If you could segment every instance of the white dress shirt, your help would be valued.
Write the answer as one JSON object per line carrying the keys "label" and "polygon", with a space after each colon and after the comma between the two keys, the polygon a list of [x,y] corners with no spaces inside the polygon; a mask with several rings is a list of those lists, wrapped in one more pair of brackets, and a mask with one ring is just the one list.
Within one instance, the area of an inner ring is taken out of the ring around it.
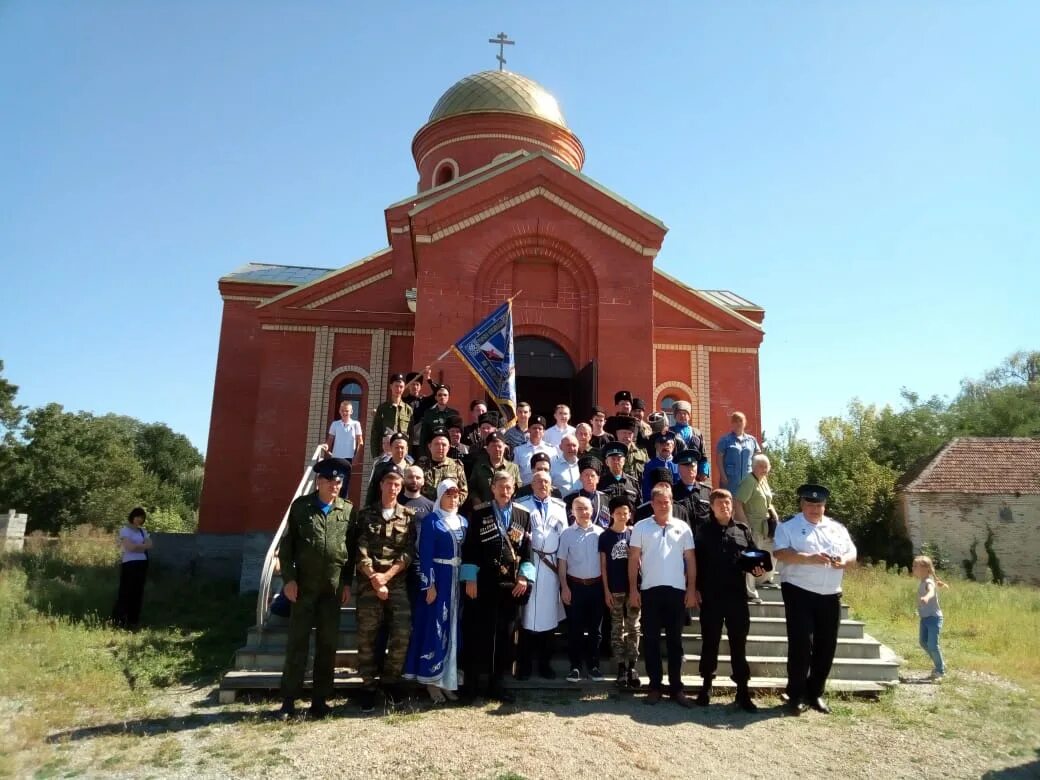
{"label": "white dress shirt", "polygon": [[[855,559],[857,551],[845,526],[825,516],[817,524],[811,523],[800,513],[778,525],[774,538],[774,550],[790,549],[800,553],[821,553]],[[781,581],[818,594],[828,595],[841,594],[844,569],[816,563],[798,563],[784,562],[780,574]]]}

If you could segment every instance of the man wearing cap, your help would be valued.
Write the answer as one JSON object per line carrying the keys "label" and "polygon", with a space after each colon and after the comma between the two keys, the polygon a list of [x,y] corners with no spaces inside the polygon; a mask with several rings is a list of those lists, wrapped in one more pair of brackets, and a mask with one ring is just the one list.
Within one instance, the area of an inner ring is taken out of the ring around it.
{"label": "man wearing cap", "polygon": [[651,495],[654,514],[634,525],[628,548],[628,569],[631,605],[641,610],[645,664],[650,683],[646,704],[656,704],[661,700],[663,676],[660,648],[660,635],[663,628],[666,635],[670,696],[681,706],[689,708],[692,704],[683,691],[681,676],[683,658],[682,631],[687,609],[697,607],[696,581],[697,569],[694,540],[689,526],[673,517],[671,488],[655,487]]}
{"label": "man wearing cap", "polygon": [[358,516],[351,502],[339,496],[340,486],[349,478],[350,466],[341,459],[331,458],[315,463],[316,490],[293,501],[289,510],[286,529],[277,548],[285,598],[293,603],[281,681],[282,704],[278,715],[286,720],[295,716],[295,699],[301,696],[307,663],[311,628],[316,628],[311,715],[319,718],[328,715],[327,699],[333,694],[333,679],[336,649],[338,644],[340,606],[350,601],[358,532]]}
{"label": "man wearing cap", "polygon": [[520,473],[517,465],[505,459],[506,445],[504,435],[496,431],[492,431],[485,438],[484,452],[476,457],[474,465],[469,473],[468,484],[472,506],[477,506],[491,501],[493,497],[492,485],[495,473],[501,471],[509,473],[513,478],[515,484],[520,482]]}
{"label": "man wearing cap", "polygon": [[380,493],[380,481],[382,476],[390,466],[396,466],[403,471],[405,467],[412,464],[412,459],[408,452],[408,438],[404,433],[394,432],[389,436],[388,453],[374,464],[364,502],[366,506],[378,500]]}
{"label": "man wearing cap", "polygon": [[558,454],[558,449],[544,441],[546,422],[545,418],[541,416],[535,416],[530,419],[528,427],[529,442],[514,449],[514,461],[519,469],[522,483],[526,485],[530,482],[532,474],[532,468],[531,457],[537,453],[544,453],[548,455],[550,460]]}
{"label": "man wearing cap", "polygon": [[699,459],[695,450],[686,450],[676,455],[675,459],[679,472],[679,480],[672,486],[674,504],[682,507],[687,511],[695,536],[699,527],[711,519],[711,485],[698,480]]}
{"label": "man wearing cap", "polygon": [[[716,672],[722,629],[725,623],[731,661],[731,679],[737,684],[736,705],[747,712],[754,712],[758,709],[751,697],[748,685],[751,676],[746,654],[746,642],[750,627],[750,613],[743,586],[745,574],[742,553],[758,550],[752,532],[748,525],[734,521],[732,495],[724,489],[716,489],[710,495],[713,520],[700,526],[695,535],[695,555],[697,562],[697,589],[700,602],[699,618],[702,638],[699,671],[703,684],[695,703],[701,706],[709,706],[712,682]],[[750,569],[757,575],[765,573],[762,565]]]}
{"label": "man wearing cap", "polygon": [[460,491],[460,503],[466,502],[468,494],[468,486],[463,465],[458,461],[447,456],[450,446],[449,436],[446,430],[442,428],[437,428],[430,432],[430,437],[427,447],[429,455],[419,459],[417,463],[424,471],[424,480],[423,495],[432,500],[436,500],[438,486],[443,479],[451,479],[455,481]]}
{"label": "man wearing cap", "polygon": [[406,379],[403,374],[395,373],[389,379],[389,400],[383,402],[376,408],[370,429],[370,451],[374,458],[381,455],[381,440],[386,430],[407,434],[411,423],[413,409],[404,399],[404,393],[406,385]]}
{"label": "man wearing cap", "polygon": [[[492,433],[499,433],[499,427],[500,418],[497,412],[488,412],[481,415],[478,421],[478,426],[473,435],[479,442],[475,445],[469,445],[469,452],[467,457],[462,461],[467,473],[470,474],[476,464],[485,454],[487,437]],[[508,456],[508,445],[503,449],[504,457]]]}
{"label": "man wearing cap", "polygon": [[603,528],[609,527],[611,523],[609,508],[609,497],[598,488],[603,463],[595,457],[587,456],[579,459],[578,463],[579,475],[579,489],[564,498],[567,509],[568,523],[573,524],[574,520],[573,505],[576,498],[583,497],[589,501],[592,508],[592,523]]}
{"label": "man wearing cap", "polygon": [[[405,378],[406,385],[403,400],[412,410],[408,433],[410,446],[417,451],[419,440],[420,424],[425,413],[434,402],[432,391],[436,389],[432,381],[432,369],[428,364],[422,372],[409,372]],[[422,395],[424,377],[431,387],[431,394],[427,396]]]}
{"label": "man wearing cap", "polygon": [[650,480],[650,472],[660,468],[667,468],[672,474],[672,484],[679,479],[678,467],[673,458],[676,435],[671,431],[666,430],[654,435],[653,442],[656,453],[655,457],[649,460],[644,471],[643,484],[643,495],[649,495],[652,487]]}
{"label": "man wearing cap", "polygon": [[636,433],[636,446],[646,451],[648,454],[653,452],[653,445],[651,439],[654,432],[647,418],[645,402],[640,398],[634,397],[631,404],[632,410],[631,414],[637,420],[638,426]]}
{"label": "man wearing cap", "polygon": [[461,417],[450,417],[447,422],[446,427],[449,437],[449,446],[448,457],[463,463],[469,458],[469,447],[463,440],[463,433],[464,425]]}
{"label": "man wearing cap", "polygon": [[446,384],[438,384],[433,395],[434,404],[423,414],[420,425],[419,444],[420,448],[426,447],[433,436],[435,430],[447,430],[448,422],[453,418],[461,418],[457,410],[449,406],[450,394],[450,386]]}
{"label": "man wearing cap", "polygon": [[513,502],[514,480],[508,472],[501,471],[494,474],[492,487],[494,501],[474,508],[462,546],[460,580],[465,586],[466,599],[463,609],[464,642],[463,647],[466,692],[470,697],[477,692],[479,673],[486,667],[489,674],[487,690],[491,698],[509,702],[514,697],[502,688],[502,681],[513,657],[513,638],[519,607],[529,599],[529,589],[536,576],[535,568],[530,561],[531,524],[529,512]]}
{"label": "man wearing cap", "polygon": [[590,447],[594,449],[602,451],[603,447],[610,442],[614,441],[614,437],[604,429],[607,418],[606,413],[602,406],[595,405],[592,409],[592,415],[590,419],[591,433]]}
{"label": "man wearing cap", "polygon": [[561,494],[565,497],[577,491],[581,486],[577,438],[572,434],[567,434],[560,440],[560,451],[551,463],[550,469],[553,486],[559,489]]}
{"label": "man wearing cap", "polygon": [[[530,459],[532,476],[542,471],[551,478],[551,468],[552,458],[547,454],[543,452],[536,452]],[[532,490],[531,483],[529,482],[516,491],[514,498],[518,502],[532,495]],[[558,488],[551,486],[550,495],[554,498],[562,499],[563,497]]]}
{"label": "man wearing cap", "polygon": [[626,448],[624,471],[636,479],[640,487],[640,493],[642,499],[642,480],[649,457],[646,451],[636,445],[636,435],[638,428],[638,423],[633,416],[614,416],[608,422],[607,430]]}
{"label": "man wearing cap", "polygon": [[398,686],[405,662],[411,631],[411,613],[405,577],[413,557],[416,544],[416,530],[413,511],[399,504],[397,500],[403,484],[403,472],[397,465],[390,465],[380,479],[380,500],[364,508],[359,515],[358,522],[360,528],[357,553],[358,594],[357,605],[357,634],[359,671],[362,679],[361,706],[363,712],[371,712],[374,707],[378,664],[376,656],[377,637],[383,628],[387,631],[386,657],[380,679],[388,704],[394,704],[400,697]]}
{"label": "man wearing cap", "polygon": [[701,473],[710,473],[702,435],[699,429],[692,426],[692,408],[689,402],[680,400],[675,402],[672,407],[675,423],[668,429],[676,435],[676,450],[692,450],[698,455],[698,466]]}
{"label": "man wearing cap", "polygon": [[823,698],[824,687],[833,662],[841,616],[842,579],[845,567],[856,560],[857,552],[846,527],[825,515],[829,491],[821,485],[805,484],[797,489],[801,512],[778,526],[774,539],[774,558],[783,564],[780,576],[786,619],[788,643],[788,662],[787,706],[789,714],[798,715],[808,706],[824,714],[830,711]]}
{"label": "man wearing cap", "polygon": [[605,468],[598,484],[597,489],[605,494],[610,499],[621,496],[625,497],[632,505],[632,511],[641,501],[641,487],[639,481],[633,476],[625,471],[626,459],[628,451],[627,446],[620,442],[611,442],[604,447]]}

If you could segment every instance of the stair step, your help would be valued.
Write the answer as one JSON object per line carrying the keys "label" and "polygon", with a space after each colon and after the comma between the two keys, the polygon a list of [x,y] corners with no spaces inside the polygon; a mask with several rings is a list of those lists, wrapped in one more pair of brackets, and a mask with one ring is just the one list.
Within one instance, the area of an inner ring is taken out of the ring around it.
{"label": "stair step", "polygon": [[[546,680],[535,678],[520,682],[507,677],[505,687],[517,690],[578,690],[584,693],[612,693],[618,691],[611,679],[595,682],[586,679],[578,683],[569,683],[562,679]],[[280,684],[281,674],[275,671],[229,671],[221,679],[221,689],[225,691],[244,690],[277,690]],[[898,681],[889,682],[833,677],[827,681],[827,691],[866,695],[875,695],[895,685]],[[748,684],[751,689],[762,692],[778,692],[784,690],[787,681],[785,677],[753,676]],[[361,679],[346,669],[337,669],[334,679],[335,688],[347,691],[360,688]],[[702,681],[700,677],[686,675],[682,677],[684,688],[695,691],[701,687]],[[727,678],[718,678],[713,681],[713,690],[725,691],[735,689],[735,684]],[[309,675],[305,678],[304,687],[310,687],[312,681]],[[643,675],[644,689],[648,679]],[[421,692],[417,690],[415,694],[422,696]]]}

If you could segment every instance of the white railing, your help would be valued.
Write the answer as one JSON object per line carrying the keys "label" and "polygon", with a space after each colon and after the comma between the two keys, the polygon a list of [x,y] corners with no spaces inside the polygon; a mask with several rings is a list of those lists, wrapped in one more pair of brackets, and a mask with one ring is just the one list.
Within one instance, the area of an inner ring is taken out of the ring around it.
{"label": "white railing", "polygon": [[323,449],[320,445],[315,450],[310,461],[306,467],[297,489],[285,512],[266,553],[262,568],[256,610],[256,625],[258,630],[262,631],[265,625],[271,596],[271,587],[274,575],[274,569],[277,550],[286,528],[290,509],[293,501],[297,498],[310,492],[314,489],[314,477],[313,466],[323,454]]}

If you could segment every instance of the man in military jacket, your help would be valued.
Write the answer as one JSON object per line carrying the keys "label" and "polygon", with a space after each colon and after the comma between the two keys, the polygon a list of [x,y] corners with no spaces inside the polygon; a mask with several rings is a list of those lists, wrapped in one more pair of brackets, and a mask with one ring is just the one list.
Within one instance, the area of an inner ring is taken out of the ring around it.
{"label": "man in military jacket", "polygon": [[520,476],[519,470],[516,464],[506,460],[505,455],[507,446],[503,434],[493,431],[486,436],[484,448],[484,452],[477,456],[475,463],[469,475],[468,483],[471,504],[475,506],[489,502],[493,499],[492,486],[494,474],[498,471],[507,471],[513,476],[515,483],[519,484]]}
{"label": "man in military jacket", "polygon": [[502,686],[503,677],[512,664],[514,634],[520,607],[528,598],[536,571],[531,563],[530,514],[512,501],[516,481],[510,472],[500,471],[494,475],[492,486],[493,501],[476,507],[472,514],[462,548],[461,581],[465,583],[466,598],[463,610],[465,687],[467,696],[477,693],[479,673],[486,667],[489,674],[487,696],[500,701],[510,702],[514,699]]}
{"label": "man in military jacket", "polygon": [[711,485],[697,480],[699,457],[696,450],[688,449],[676,455],[675,460],[678,465],[680,479],[672,486],[674,504],[685,508],[690,519],[691,528],[696,534],[700,526],[712,520],[710,503]]}
{"label": "man in military jacket", "polygon": [[604,492],[608,499],[618,497],[626,497],[634,507],[641,503],[641,488],[640,481],[634,476],[625,470],[628,447],[620,442],[610,442],[604,447],[603,452],[606,466],[600,479],[597,490]]}
{"label": "man in military jacket", "polygon": [[412,422],[413,407],[404,400],[405,376],[399,373],[391,376],[389,386],[390,398],[379,405],[374,414],[370,430],[370,447],[373,458],[379,457],[382,453],[382,440],[387,431],[403,433],[407,435]]}
{"label": "man in military jacket", "polygon": [[388,639],[381,680],[383,691],[388,704],[394,704],[400,697],[398,686],[402,674],[411,632],[411,612],[406,583],[406,574],[414,555],[417,533],[414,521],[414,511],[399,504],[397,500],[403,484],[403,472],[397,465],[390,465],[380,480],[380,500],[368,505],[360,512],[357,560],[358,593],[357,610],[358,663],[362,682],[361,706],[363,712],[371,712],[374,708],[378,662],[376,655],[377,638],[381,629],[387,629]]}
{"label": "man in military jacket", "polygon": [[443,428],[437,428],[432,433],[427,447],[429,455],[419,459],[417,463],[424,472],[423,495],[432,500],[436,501],[437,486],[445,479],[451,479],[455,481],[460,491],[460,504],[466,501],[468,494],[468,485],[464,468],[459,461],[449,457],[450,441],[447,431]]}
{"label": "man in military jacket", "polygon": [[339,631],[340,607],[350,601],[357,539],[357,515],[351,502],[339,497],[339,489],[350,475],[350,465],[341,459],[331,458],[315,463],[316,491],[297,498],[290,507],[286,528],[279,545],[278,555],[285,597],[293,604],[281,681],[282,705],[278,713],[283,720],[295,717],[295,700],[301,696],[307,663],[311,628],[316,628],[311,717],[324,718],[329,712],[327,701],[333,694],[334,665]]}

